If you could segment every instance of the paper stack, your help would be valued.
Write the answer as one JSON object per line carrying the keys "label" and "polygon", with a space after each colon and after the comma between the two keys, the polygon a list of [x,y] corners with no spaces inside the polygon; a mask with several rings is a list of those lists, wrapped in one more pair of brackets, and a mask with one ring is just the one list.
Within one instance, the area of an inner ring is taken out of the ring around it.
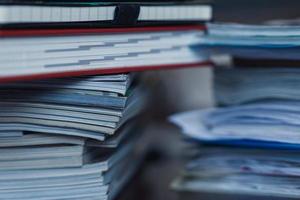
{"label": "paper stack", "polygon": [[0,197],[5,199],[110,199],[114,197],[132,174],[139,163],[140,159],[135,156],[134,145],[139,131],[134,124],[133,118],[141,111],[145,104],[145,91],[135,86],[134,76],[130,74],[119,74],[88,77],[58,79],[19,83],[2,84],[0,90],[1,101],[0,132],[0,146],[1,150],[0,163]]}
{"label": "paper stack", "polygon": [[199,43],[204,33],[203,22],[211,19],[212,11],[210,3],[206,0],[188,1],[121,1],[43,0],[5,0],[0,2],[0,159],[0,199],[7,200],[109,200],[114,199],[136,170],[142,160],[144,151],[139,148],[139,136],[143,128],[140,115],[146,106],[149,91],[143,84],[138,75],[131,72],[152,69],[207,66],[209,64],[207,56],[195,51],[192,46]]}
{"label": "paper stack", "polygon": [[201,48],[207,49],[214,54],[227,54],[235,57],[252,59],[293,60],[299,60],[299,46],[300,28],[299,23],[290,25],[290,21],[284,21],[272,22],[272,21],[265,24],[259,25],[217,23],[208,23],[208,35],[203,39]]}
{"label": "paper stack", "polygon": [[[300,69],[288,67],[290,59],[294,59],[293,55],[297,55],[297,44],[292,41],[300,36],[298,32],[298,26],[281,26],[265,25],[261,26],[226,24],[209,24],[209,35],[203,39],[203,48],[213,53],[227,54],[233,57],[233,61],[239,59],[239,66],[232,64],[231,68],[217,67],[214,71],[214,78],[216,102],[221,107],[198,110],[172,116],[171,121],[181,127],[186,137],[193,145],[189,152],[191,160],[187,165],[182,176],[174,182],[173,187],[178,190],[217,194],[222,194],[242,196],[247,196],[251,199],[261,197],[263,199],[268,197],[288,199],[299,199],[300,193],[298,185],[300,179],[299,162],[300,143],[299,78]],[[272,67],[273,58],[281,60],[280,62],[286,65]],[[248,62],[257,64],[252,67]],[[264,65],[267,59],[269,65]]]}

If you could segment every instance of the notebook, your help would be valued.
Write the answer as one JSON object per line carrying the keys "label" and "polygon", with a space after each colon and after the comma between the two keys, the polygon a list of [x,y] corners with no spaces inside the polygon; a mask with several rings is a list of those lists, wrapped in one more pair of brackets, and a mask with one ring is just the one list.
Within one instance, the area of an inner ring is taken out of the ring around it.
{"label": "notebook", "polygon": [[[0,69],[3,73],[0,76],[0,81],[35,79],[81,75],[88,75],[108,73],[119,73],[131,71],[138,71],[152,69],[166,69],[178,67],[190,67],[207,66],[209,63],[206,56],[191,47],[197,45],[204,33],[201,26],[178,26],[170,29],[166,27],[128,29],[120,33],[115,33],[114,30],[90,35],[69,35],[73,33],[68,31],[67,35],[58,36],[54,33],[52,36],[46,35],[38,37],[6,37],[0,38],[0,43],[1,47],[0,52]],[[115,30],[120,32],[120,29]]]}
{"label": "notebook", "polygon": [[53,1],[47,2],[39,1],[35,2],[5,1],[0,6],[0,24],[4,27],[43,27],[88,26],[135,26],[159,24],[165,24],[196,23],[211,20],[212,16],[212,9],[211,5],[196,1],[176,2],[157,1],[153,2],[91,2],[87,3],[79,2],[70,3],[72,2]]}

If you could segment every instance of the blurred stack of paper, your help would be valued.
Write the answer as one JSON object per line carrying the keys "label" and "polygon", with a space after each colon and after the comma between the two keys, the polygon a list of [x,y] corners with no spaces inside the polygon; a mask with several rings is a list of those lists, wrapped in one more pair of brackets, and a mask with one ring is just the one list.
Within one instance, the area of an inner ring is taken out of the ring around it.
{"label": "blurred stack of paper", "polygon": [[201,48],[206,49],[213,54],[226,54],[235,57],[254,59],[264,59],[287,60],[299,60],[300,45],[299,41],[300,35],[300,28],[299,24],[292,24],[287,20],[279,23],[263,24],[259,25],[220,23],[208,23],[208,35],[203,39]]}
{"label": "blurred stack of paper", "polygon": [[0,134],[0,196],[4,199],[36,200],[45,199],[113,199],[118,192],[134,172],[142,158],[136,156],[135,145],[139,130],[132,119],[141,112],[145,104],[146,92],[132,74],[98,76],[45,80],[30,82],[7,83],[0,86]]}
{"label": "blurred stack of paper", "polygon": [[300,100],[300,92],[296,89],[300,83],[300,70],[297,68],[253,68],[247,67],[249,68],[245,68],[233,69],[215,69],[215,92],[218,104],[228,105],[241,104],[243,103],[254,102],[260,99],[268,100],[273,99],[279,100],[283,101],[284,104],[286,100],[295,100],[296,104],[298,102],[296,100]]}
{"label": "blurred stack of paper", "polygon": [[182,176],[173,183],[173,188],[182,191],[196,192],[229,195],[237,195],[232,197],[232,200],[242,195],[243,199],[264,199],[268,197],[284,199],[298,199],[300,192],[298,185],[299,181],[299,150],[268,149],[248,148],[248,149],[241,147],[237,148],[216,146],[198,146],[199,151],[194,156],[192,161],[188,163]]}
{"label": "blurred stack of paper", "polygon": [[182,177],[176,180],[173,187],[181,191],[189,191],[257,196],[268,196],[298,199],[300,194],[298,184],[300,176],[300,172],[298,155],[300,151],[300,120],[299,77],[300,69],[294,68],[215,68],[215,90],[217,103],[224,107],[198,110],[172,116],[171,121],[181,127],[185,135],[194,145],[188,153],[192,161],[187,165]]}

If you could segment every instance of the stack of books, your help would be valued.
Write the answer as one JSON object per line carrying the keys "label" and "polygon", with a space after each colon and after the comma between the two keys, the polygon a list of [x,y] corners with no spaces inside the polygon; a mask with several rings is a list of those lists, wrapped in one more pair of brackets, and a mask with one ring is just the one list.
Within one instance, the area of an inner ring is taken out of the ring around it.
{"label": "stack of books", "polygon": [[196,192],[245,196],[251,199],[260,197],[264,198],[299,199],[300,193],[298,185],[300,178],[299,160],[298,155],[300,151],[300,117],[299,106],[300,101],[299,72],[299,52],[300,26],[294,25],[281,21],[265,25],[225,24],[208,24],[208,35],[203,38],[201,49],[215,55],[230,56],[229,62],[224,66],[217,66],[214,71],[214,81],[216,102],[220,107],[193,111],[171,117],[171,121],[180,126],[187,137],[193,145],[189,152],[191,157],[191,162],[187,164],[182,176],[175,181],[173,187],[181,191],[191,191]]}
{"label": "stack of books", "polygon": [[194,50],[191,46],[197,45],[204,31],[201,21],[211,20],[211,5],[194,2],[156,2],[131,3],[127,2],[117,3],[90,2],[90,4],[85,1],[68,2],[60,1],[33,1],[28,5],[26,1],[12,3],[8,2],[0,6],[1,12],[0,24],[2,28],[0,32],[1,37],[0,64],[1,73],[0,80],[10,80],[62,77],[80,75],[92,75],[100,73],[121,73],[133,70],[142,70],[149,69],[199,66],[208,64],[206,57]]}
{"label": "stack of books", "polygon": [[211,19],[211,5],[199,1],[171,2],[140,2],[66,1],[34,1],[5,0],[0,3],[0,132],[0,198],[15,200],[87,200],[114,199],[134,173],[142,159],[142,152],[137,152],[136,147],[143,128],[138,116],[145,108],[149,95],[146,88],[141,82],[137,73],[129,72],[150,69],[201,66],[208,65],[207,58],[193,48],[202,39],[204,28],[201,23]]}

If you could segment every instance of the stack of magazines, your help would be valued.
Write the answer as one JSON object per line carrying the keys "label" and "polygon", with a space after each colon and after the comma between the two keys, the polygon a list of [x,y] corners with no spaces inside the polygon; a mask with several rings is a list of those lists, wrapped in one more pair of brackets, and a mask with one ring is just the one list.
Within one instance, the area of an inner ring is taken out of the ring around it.
{"label": "stack of magazines", "polygon": [[6,199],[110,199],[114,197],[133,173],[140,161],[135,152],[135,144],[140,133],[135,120],[131,120],[142,110],[145,105],[146,92],[134,84],[134,76],[127,74],[120,74],[116,75],[109,75],[58,79],[1,84],[0,88],[1,98],[0,108],[1,112],[0,121],[0,146],[1,150],[0,171],[1,175],[0,188],[1,197]]}
{"label": "stack of magazines", "polygon": [[48,1],[22,0],[5,0],[0,2],[0,155],[0,199],[21,200],[103,200],[114,198],[133,175],[142,160],[143,152],[137,152],[136,147],[143,128],[138,116],[145,108],[149,96],[147,88],[142,84],[136,71],[150,69],[201,66],[208,65],[207,57],[194,50],[192,46],[198,44],[203,34],[202,22],[211,20],[211,6],[206,2],[199,1],[169,2],[164,1],[146,2],[114,1],[110,2],[96,1],[68,1],[52,0]]}
{"label": "stack of magazines", "polygon": [[241,195],[250,199],[261,197],[263,199],[268,197],[286,199],[299,199],[300,191],[298,184],[300,180],[300,161],[298,155],[300,151],[300,94],[299,77],[300,73],[298,57],[300,45],[295,41],[300,38],[300,25],[279,24],[274,22],[270,25],[208,24],[208,34],[203,40],[203,50],[207,50],[213,54],[228,55],[232,57],[231,68],[219,66],[214,71],[214,81],[216,102],[220,107],[193,111],[172,116],[171,121],[181,127],[186,137],[192,144],[189,153],[191,160],[187,165],[182,176],[174,182],[173,187],[181,191],[185,191],[227,195]]}

